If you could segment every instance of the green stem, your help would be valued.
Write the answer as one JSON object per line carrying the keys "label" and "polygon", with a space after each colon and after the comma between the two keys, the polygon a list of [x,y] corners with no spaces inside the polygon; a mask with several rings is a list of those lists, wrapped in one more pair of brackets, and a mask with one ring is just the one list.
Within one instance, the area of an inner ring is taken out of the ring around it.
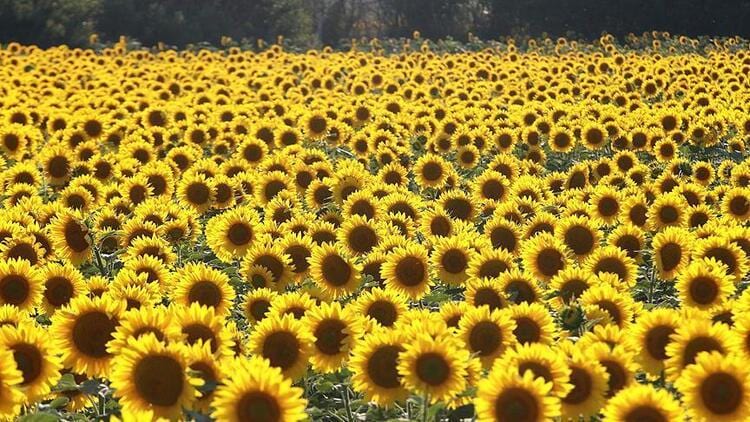
{"label": "green stem", "polygon": [[427,422],[428,418],[429,408],[429,394],[426,390],[423,397],[423,407],[422,418],[422,422]]}
{"label": "green stem", "polygon": [[96,260],[96,264],[102,276],[106,277],[107,276],[106,272],[101,256],[100,252],[98,247],[94,246],[94,252]]}
{"label": "green stem", "polygon": [[349,389],[347,385],[343,386],[342,396],[347,416],[347,421],[350,422],[354,422],[353,412],[352,412],[349,395]]}
{"label": "green stem", "polygon": [[101,412],[100,410],[100,414],[103,418],[106,414],[106,397],[104,394],[100,394],[99,397],[99,401]]}

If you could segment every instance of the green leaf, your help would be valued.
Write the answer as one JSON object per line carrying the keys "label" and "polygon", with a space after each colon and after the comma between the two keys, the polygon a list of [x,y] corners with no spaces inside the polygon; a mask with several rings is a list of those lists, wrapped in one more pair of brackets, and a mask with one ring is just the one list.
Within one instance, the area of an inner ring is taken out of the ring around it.
{"label": "green leaf", "polygon": [[326,393],[330,392],[335,388],[334,384],[328,381],[320,382],[317,386],[317,390],[322,393]]}
{"label": "green leaf", "polygon": [[86,380],[81,384],[80,389],[85,393],[91,395],[97,395],[99,392],[100,383],[96,380]]}
{"label": "green leaf", "polygon": [[26,415],[18,419],[18,422],[55,422],[60,420],[60,417],[56,414],[48,412],[37,412],[30,414]]}
{"label": "green leaf", "polygon": [[65,407],[70,401],[69,397],[64,396],[60,396],[55,399],[49,403],[50,408],[59,409]]}
{"label": "green leaf", "polygon": [[73,374],[67,373],[62,376],[55,387],[54,386],[53,391],[58,392],[66,392],[79,391],[79,387],[75,380]]}
{"label": "green leaf", "polygon": [[195,388],[203,394],[207,394],[213,392],[218,386],[218,382],[214,380],[205,380],[204,384]]}
{"label": "green leaf", "polygon": [[428,420],[437,420],[437,416],[444,408],[445,410],[445,403],[441,402],[431,405],[428,409]]}

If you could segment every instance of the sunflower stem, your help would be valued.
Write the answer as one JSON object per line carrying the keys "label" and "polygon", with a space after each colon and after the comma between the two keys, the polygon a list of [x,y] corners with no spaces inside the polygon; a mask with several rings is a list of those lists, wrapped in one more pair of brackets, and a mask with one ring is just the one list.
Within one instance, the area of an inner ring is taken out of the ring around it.
{"label": "sunflower stem", "polygon": [[426,390],[423,397],[423,404],[422,419],[421,417],[422,422],[427,422],[428,418],[429,408],[429,394]]}
{"label": "sunflower stem", "polygon": [[349,393],[349,389],[347,385],[343,385],[342,397],[344,404],[347,416],[347,421],[350,422],[354,422],[353,412],[352,411],[350,401]]}
{"label": "sunflower stem", "polygon": [[99,398],[100,409],[100,413],[99,413],[102,417],[106,415],[106,395],[100,393]]}
{"label": "sunflower stem", "polygon": [[94,246],[94,252],[96,260],[96,264],[102,276],[106,277],[107,276],[106,272],[101,256],[100,252],[98,247]]}

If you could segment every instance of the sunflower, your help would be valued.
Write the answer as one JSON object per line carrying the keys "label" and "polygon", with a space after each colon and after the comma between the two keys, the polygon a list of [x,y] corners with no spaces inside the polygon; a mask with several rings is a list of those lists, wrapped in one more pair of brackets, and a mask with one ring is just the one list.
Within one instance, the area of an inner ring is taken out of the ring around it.
{"label": "sunflower", "polygon": [[271,366],[281,369],[285,377],[292,379],[298,379],[306,372],[309,358],[312,351],[312,344],[316,341],[307,326],[303,323],[295,319],[293,315],[284,315],[282,316],[265,318],[255,326],[250,338],[250,348],[253,353],[268,360]]}
{"label": "sunflower", "polygon": [[572,150],[575,146],[575,139],[569,131],[564,128],[558,128],[549,133],[549,146],[553,151],[562,153],[566,153]]}
{"label": "sunflower", "polygon": [[438,312],[440,316],[443,320],[447,328],[458,329],[461,320],[467,311],[473,308],[465,302],[453,302],[450,301],[442,303]]}
{"label": "sunflower", "polygon": [[15,306],[21,310],[28,311],[34,308],[39,302],[42,296],[43,282],[38,271],[26,260],[22,259],[9,259],[0,261],[0,304],[7,304]]}
{"label": "sunflower", "polygon": [[164,292],[171,286],[172,281],[170,272],[162,261],[151,255],[143,255],[125,261],[123,269],[131,271],[138,276],[145,273],[146,281],[149,283],[157,283]]}
{"label": "sunflower", "polygon": [[741,280],[748,270],[748,258],[740,247],[725,236],[710,236],[710,237],[696,241],[693,250],[692,259],[697,260],[703,258],[712,258],[725,266],[726,273],[735,283]]}
{"label": "sunflower", "polygon": [[69,305],[57,311],[52,318],[51,333],[57,347],[61,352],[64,365],[77,372],[91,376],[103,376],[109,373],[113,355],[107,351],[107,345],[112,339],[125,305],[124,301],[113,301],[105,297],[97,297],[92,299],[85,296],[80,296],[70,301]]}
{"label": "sunflower", "polygon": [[162,238],[152,234],[150,237],[140,237],[134,240],[132,244],[127,249],[125,255],[125,260],[130,260],[137,259],[144,256],[151,256],[160,260],[165,265],[170,266],[177,260],[177,256],[168,242]]}
{"label": "sunflower", "polygon": [[477,388],[477,397],[474,402],[478,421],[539,421],[552,419],[560,415],[560,408],[559,399],[549,395],[552,385],[539,378],[535,378],[533,374],[528,371],[522,376],[507,368],[495,367],[486,378],[480,381]]}
{"label": "sunflower", "polygon": [[536,343],[522,345],[521,344],[511,349],[498,360],[494,363],[494,367],[505,368],[518,368],[518,372],[519,376],[523,376],[525,372],[531,372],[535,378],[542,378],[546,383],[551,383],[553,387],[549,394],[558,397],[565,397],[571,389],[569,382],[570,372],[566,362],[566,357],[562,351],[558,349],[554,349],[549,346]]}
{"label": "sunflower", "polygon": [[498,310],[491,310],[486,307],[470,307],[461,318],[458,325],[458,334],[470,352],[477,355],[485,368],[489,368],[495,360],[516,343],[516,339],[512,334],[516,326],[509,313]]}
{"label": "sunflower", "polygon": [[156,222],[149,221],[144,221],[137,219],[131,219],[123,224],[121,228],[122,236],[122,240],[126,247],[130,247],[136,239],[143,237],[150,237],[155,235],[159,236],[161,234]]}
{"label": "sunflower", "polygon": [[302,389],[292,386],[292,381],[284,377],[279,369],[269,365],[268,361],[257,357],[246,360],[234,360],[223,369],[227,374],[231,374],[225,382],[217,388],[213,395],[211,406],[214,410],[212,416],[218,420],[224,420],[234,422],[257,419],[261,420],[300,421],[308,418],[305,413],[306,401],[303,396]]}
{"label": "sunflower", "polygon": [[429,397],[432,402],[446,401],[465,389],[469,352],[461,347],[461,343],[447,332],[446,334],[437,339],[425,334],[419,335],[404,345],[404,350],[399,353],[397,369],[404,385],[409,390],[423,393]]}
{"label": "sunflower", "polygon": [[212,191],[213,197],[212,207],[215,209],[224,209],[229,208],[235,204],[236,200],[236,193],[239,189],[236,185],[236,181],[222,174],[216,174],[210,181],[210,186]]}
{"label": "sunflower", "polygon": [[509,307],[508,310],[516,326],[513,333],[519,344],[529,344],[533,343],[552,344],[556,333],[556,327],[552,318],[545,307],[541,304],[525,302]]}
{"label": "sunflower", "polygon": [[671,337],[675,332],[679,326],[681,321],[679,313],[672,309],[668,309],[658,308],[642,314],[637,318],[636,322],[629,331],[632,336],[631,340],[635,349],[638,353],[637,358],[642,368],[651,375],[658,376],[664,369],[664,363],[667,358],[666,349],[671,341]]}
{"label": "sunflower", "polygon": [[301,320],[309,310],[316,306],[317,302],[307,291],[301,290],[293,292],[288,292],[282,295],[277,296],[272,302],[268,316],[272,316],[281,317],[288,314],[293,316],[296,320]]}
{"label": "sunflower", "polygon": [[554,233],[557,238],[563,242],[576,258],[580,260],[586,257],[599,245],[600,235],[599,229],[590,219],[580,216],[570,216],[560,220],[554,227]]}
{"label": "sunflower", "polygon": [[72,212],[64,212],[56,217],[50,224],[50,235],[55,251],[55,255],[63,259],[67,260],[74,265],[78,265],[89,260],[93,254],[92,247],[92,241],[89,235],[89,230]]}
{"label": "sunflower", "polygon": [[360,321],[349,307],[342,309],[340,303],[335,302],[331,304],[323,303],[307,312],[302,321],[312,334],[314,339],[310,362],[314,370],[322,373],[333,372],[337,371],[348,357],[351,349],[357,340],[362,329]]}
{"label": "sunflower", "polygon": [[90,276],[86,281],[86,287],[87,295],[94,297],[102,297],[109,290],[111,285],[111,281],[105,277],[101,276]]}
{"label": "sunflower", "polygon": [[43,300],[42,304],[48,315],[51,315],[57,310],[70,303],[72,299],[84,293],[86,291],[83,276],[78,269],[69,264],[48,263],[39,269],[39,280],[44,286],[44,291],[42,295]]}
{"label": "sunflower", "polygon": [[334,244],[338,240],[336,235],[337,231],[336,226],[331,222],[324,220],[315,220],[310,226],[309,235],[316,245],[320,246],[326,243]]}
{"label": "sunflower", "polygon": [[212,189],[208,178],[202,174],[198,173],[194,173],[191,175],[186,175],[181,178],[177,188],[177,193],[180,204],[189,207],[199,214],[206,212],[211,206],[214,199],[214,193]]}
{"label": "sunflower", "polygon": [[170,292],[170,298],[173,303],[187,307],[194,303],[213,308],[217,317],[223,317],[229,314],[231,306],[235,296],[235,292],[229,282],[229,277],[221,271],[214,269],[203,263],[188,263],[179,269],[174,275],[175,283]]}
{"label": "sunflower", "polygon": [[687,366],[675,385],[682,395],[687,410],[692,420],[709,421],[733,421],[747,419],[750,414],[750,372],[742,359],[735,355],[725,355],[715,352],[698,355],[694,365]]}
{"label": "sunflower", "polygon": [[334,200],[333,193],[333,186],[335,182],[333,178],[326,178],[322,180],[316,179],[312,181],[305,193],[305,202],[312,210],[321,210],[332,204]]}
{"label": "sunflower", "polygon": [[[10,420],[19,414],[21,406],[25,399],[24,393],[20,387],[24,382],[24,375],[22,368],[18,368],[14,359],[14,352],[10,350],[5,350],[0,353],[0,417],[6,418]],[[27,368],[26,372],[29,372]]]}
{"label": "sunflower", "polygon": [[596,285],[588,289],[581,295],[580,302],[590,319],[600,319],[604,325],[613,324],[621,328],[626,328],[631,324],[636,308],[635,302],[630,296],[624,295],[609,283],[605,282],[601,282]]}
{"label": "sunflower", "polygon": [[549,288],[556,294],[550,299],[553,308],[560,309],[574,301],[595,284],[597,279],[587,271],[578,267],[572,266],[557,273],[558,274],[549,281]]}
{"label": "sunflower", "polygon": [[655,389],[652,385],[634,385],[621,390],[608,401],[603,413],[605,420],[616,422],[639,421],[672,421],[683,420],[685,415],[679,403],[669,392]]}
{"label": "sunflower", "polygon": [[521,234],[518,225],[501,217],[494,217],[484,225],[484,234],[490,241],[494,249],[503,249],[515,255],[520,250],[521,242]]}
{"label": "sunflower", "polygon": [[341,207],[342,215],[347,218],[356,215],[358,215],[370,219],[374,219],[377,217],[379,208],[378,205],[377,198],[372,196],[372,194],[366,190],[362,190],[353,193],[348,196]]}
{"label": "sunflower", "polygon": [[552,234],[554,233],[557,220],[557,217],[550,213],[545,211],[539,211],[529,218],[523,229],[524,233],[524,238],[529,239],[534,237],[539,234],[545,233]]}
{"label": "sunflower", "polygon": [[216,315],[214,308],[203,306],[198,303],[193,303],[189,306],[174,305],[171,309],[172,314],[171,323],[168,328],[167,337],[170,342],[182,342],[190,346],[201,347],[205,344],[210,344],[210,351],[219,358],[224,358],[232,355],[232,340],[226,328],[225,319]]}
{"label": "sunflower", "polygon": [[310,265],[309,261],[314,247],[314,243],[310,237],[306,235],[290,233],[284,236],[279,242],[280,246],[284,253],[290,257],[292,264],[295,279],[302,279],[308,274]]}
{"label": "sunflower", "polygon": [[2,151],[4,155],[15,160],[20,160],[26,151],[29,141],[29,130],[27,130],[25,126],[17,124],[10,124],[12,125],[0,126],[0,151]]}
{"label": "sunflower", "polygon": [[123,416],[127,414],[137,417],[147,414],[151,417],[178,419],[182,413],[182,407],[189,407],[195,398],[196,392],[194,386],[195,382],[188,375],[184,348],[176,344],[165,345],[153,335],[145,335],[130,343],[115,357],[111,379],[112,385],[122,407]]}
{"label": "sunflower", "polygon": [[46,178],[51,185],[62,185],[72,176],[73,164],[74,161],[66,147],[60,143],[56,145],[48,145],[44,152],[39,158]]}
{"label": "sunflower", "polygon": [[623,202],[622,218],[629,223],[637,227],[644,228],[646,227],[648,220],[648,207],[645,199],[640,195],[635,195],[628,198]]}
{"label": "sunflower", "polygon": [[599,413],[605,402],[605,398],[608,388],[609,375],[605,367],[597,361],[590,359],[579,347],[571,346],[567,364],[570,370],[569,383],[571,387],[568,393],[561,397],[561,404],[562,416],[567,420],[577,420],[581,417],[589,418]]}
{"label": "sunflower", "polygon": [[470,248],[470,242],[464,237],[459,235],[451,237],[438,239],[435,243],[430,259],[432,266],[435,270],[439,279],[448,284],[460,284],[464,282],[468,276],[467,273],[469,263],[474,254],[474,250]]}
{"label": "sunflower", "polygon": [[667,359],[665,363],[667,379],[674,381],[679,378],[686,367],[695,363],[698,356],[706,352],[716,352],[726,355],[740,350],[737,339],[725,324],[713,324],[709,319],[693,318],[682,323],[671,337],[666,349]]}
{"label": "sunflower", "polygon": [[399,358],[404,349],[402,345],[405,341],[404,335],[394,330],[379,329],[365,336],[363,340],[355,345],[352,351],[348,367],[352,373],[352,388],[356,391],[362,393],[367,401],[373,402],[380,406],[387,407],[404,400],[408,397],[408,392],[404,386],[403,381],[399,373]]}
{"label": "sunflower", "polygon": [[243,303],[242,309],[245,316],[250,323],[256,323],[263,320],[267,316],[272,303],[277,296],[277,293],[267,288],[258,288],[249,292]]}
{"label": "sunflower", "polygon": [[140,173],[127,177],[126,179],[120,186],[120,190],[122,197],[132,205],[138,205],[143,203],[153,197],[153,188],[148,183],[148,179]]}
{"label": "sunflower", "polygon": [[331,244],[323,244],[322,246],[314,247],[309,261],[310,265],[310,274],[313,280],[323,291],[328,296],[334,299],[351,294],[358,288],[361,282],[361,269],[342,249]]}
{"label": "sunflower", "polygon": [[624,207],[622,193],[614,188],[606,185],[598,185],[590,197],[591,214],[606,224],[612,224],[616,223],[622,212]]}
{"label": "sunflower", "polygon": [[677,227],[669,227],[655,235],[652,241],[652,247],[654,262],[662,280],[671,280],[681,273],[690,260],[691,249],[695,238],[691,233],[684,229]]}
{"label": "sunflower", "polygon": [[468,264],[467,275],[469,279],[476,278],[496,278],[505,272],[515,268],[514,256],[507,251],[500,249],[485,248],[479,253],[473,255]]}
{"label": "sunflower", "polygon": [[713,258],[705,258],[693,261],[677,276],[676,287],[679,297],[684,306],[694,307],[699,309],[706,310],[719,306],[734,293],[735,285],[727,274],[723,265]]}
{"label": "sunflower", "polygon": [[424,296],[429,292],[431,284],[429,277],[429,271],[427,253],[420,244],[408,243],[406,245],[395,248],[387,257],[381,268],[381,274],[385,280],[385,284],[388,289],[404,294],[412,299],[418,299]]}
{"label": "sunflower", "polygon": [[556,238],[551,233],[542,233],[523,243],[522,256],[525,269],[541,280],[547,281],[556,275],[559,271],[564,270],[569,263],[569,258],[570,252],[563,242]]}
{"label": "sunflower", "polygon": [[605,368],[608,375],[606,398],[609,399],[623,389],[635,383],[635,376],[636,366],[633,362],[633,354],[624,347],[619,345],[612,347],[605,343],[594,343],[587,347],[584,352],[587,358],[596,362]]}
{"label": "sunflower", "polygon": [[268,145],[261,140],[256,138],[248,137],[237,147],[237,157],[245,161],[252,166],[257,164],[267,157],[269,150]]}
{"label": "sunflower", "polygon": [[240,270],[241,274],[245,280],[251,280],[253,267],[258,266],[266,269],[272,276],[272,285],[267,287],[274,287],[274,290],[282,290],[293,279],[292,262],[288,254],[287,255],[279,244],[271,245],[265,245],[260,242],[255,242],[248,250],[243,260]]}
{"label": "sunflower", "polygon": [[338,239],[341,244],[345,246],[350,254],[355,255],[363,255],[372,251],[378,244],[381,236],[375,222],[358,215],[353,215],[344,222],[338,232]]}
{"label": "sunflower", "polygon": [[229,263],[235,258],[243,258],[252,245],[257,236],[256,231],[260,223],[260,219],[257,213],[252,209],[248,207],[239,207],[230,210],[209,220],[206,225],[206,236],[207,244],[216,255],[223,261]]}
{"label": "sunflower", "polygon": [[[10,186],[6,192],[5,206],[9,208],[16,206],[22,206],[30,201],[36,202],[40,202],[37,193],[38,189],[30,184],[20,183]],[[58,201],[58,203],[62,203],[62,201]]]}
{"label": "sunflower", "polygon": [[686,222],[686,210],[689,209],[689,205],[683,196],[676,192],[667,193],[659,195],[650,206],[648,212],[648,222],[652,230],[657,231],[669,226],[684,226]]}
{"label": "sunflower", "polygon": [[413,170],[416,181],[421,188],[439,188],[444,185],[445,179],[451,168],[451,164],[439,155],[428,153],[419,158],[413,166]]}
{"label": "sunflower", "polygon": [[365,317],[383,327],[389,328],[394,326],[404,314],[407,309],[407,298],[399,292],[388,289],[375,288],[362,292],[351,306],[353,306],[357,314]]}
{"label": "sunflower", "polygon": [[626,251],[627,255],[637,263],[641,263],[643,260],[643,253],[646,249],[645,242],[645,232],[640,228],[631,224],[623,223],[618,226],[608,235],[607,240],[608,244],[619,248]]}
{"label": "sunflower", "polygon": [[628,256],[626,251],[614,246],[605,246],[594,251],[585,261],[583,266],[588,271],[595,275],[600,275],[604,273],[610,273],[615,275],[621,285],[630,287],[636,284],[637,272],[637,266],[634,260]]}
{"label": "sunflower", "polygon": [[714,168],[711,163],[704,161],[700,161],[692,163],[692,170],[691,177],[694,182],[699,184],[703,186],[707,186],[711,184],[716,176]]}
{"label": "sunflower", "polygon": [[144,307],[124,312],[113,335],[113,339],[107,343],[107,350],[114,355],[118,354],[123,349],[128,347],[129,342],[136,340],[147,334],[153,334],[158,340],[166,343],[168,330],[171,323],[172,313],[166,308],[162,306],[155,307]]}
{"label": "sunflower", "polygon": [[732,303],[734,305],[732,309],[735,316],[733,326],[733,330],[740,345],[740,351],[743,356],[750,356],[750,319],[746,315],[746,309],[747,305],[746,300],[747,295],[745,294]]}
{"label": "sunflower", "polygon": [[[23,395],[23,403],[32,403],[46,396],[57,382],[60,376],[61,363],[45,330],[31,325],[21,325],[17,327],[7,326],[0,327],[0,343],[2,350],[11,352],[14,363],[3,368],[16,368],[21,372],[22,380],[16,387]],[[8,382],[3,378],[3,383]],[[9,396],[14,397],[13,392]]]}

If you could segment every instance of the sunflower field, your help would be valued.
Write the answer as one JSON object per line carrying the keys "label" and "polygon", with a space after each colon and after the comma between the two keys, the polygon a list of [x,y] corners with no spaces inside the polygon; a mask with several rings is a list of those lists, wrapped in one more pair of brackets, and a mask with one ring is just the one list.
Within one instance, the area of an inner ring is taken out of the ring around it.
{"label": "sunflower field", "polygon": [[737,421],[750,419],[750,180],[750,42],[735,38],[706,41],[655,33],[621,42],[608,35],[592,43],[547,38],[446,47],[416,38],[294,53],[282,47],[187,50],[131,49],[123,42],[97,50],[4,45],[0,56],[0,419],[33,422],[62,420],[329,421]]}

